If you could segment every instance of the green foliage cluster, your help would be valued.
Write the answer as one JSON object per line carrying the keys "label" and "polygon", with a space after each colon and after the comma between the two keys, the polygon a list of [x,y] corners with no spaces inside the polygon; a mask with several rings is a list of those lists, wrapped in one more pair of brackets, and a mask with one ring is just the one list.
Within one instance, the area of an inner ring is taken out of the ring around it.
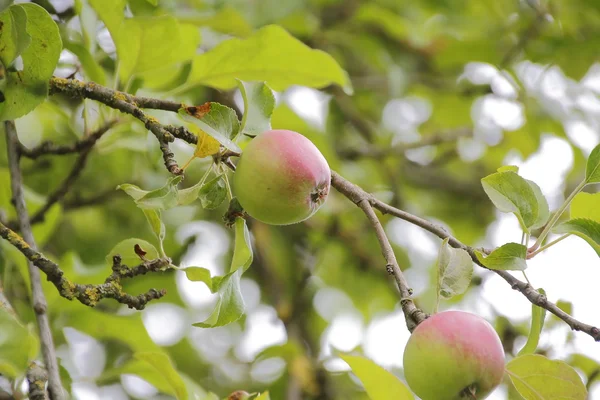
{"label": "green foliage cluster", "polygon": [[[402,370],[387,371],[361,355],[338,354],[362,383],[362,387],[347,373],[333,373],[325,367],[321,342],[333,320],[321,313],[317,294],[332,287],[349,299],[353,309],[367,322],[394,311],[400,299],[387,275],[377,240],[360,211],[342,196],[333,192],[324,207],[306,223],[288,227],[267,226],[241,217],[229,184],[228,158],[238,156],[252,137],[274,127],[299,131],[317,144],[333,169],[391,205],[442,222],[465,244],[481,243],[496,211],[514,214],[524,235],[521,241],[474,252],[480,264],[491,270],[526,271],[528,259],[572,234],[586,241],[600,257],[600,145],[587,154],[574,144],[564,128],[568,120],[519,74],[519,60],[560,70],[572,80],[580,80],[597,60],[600,9],[594,1],[463,2],[422,0],[417,2],[312,0],[262,1],[79,0],[64,14],[47,1],[12,5],[0,10],[0,121],[16,119],[20,141],[29,148],[47,141],[64,146],[84,138],[107,121],[117,122],[97,143],[78,179],[32,228],[41,251],[57,262],[74,283],[101,283],[108,273],[113,255],[120,254],[125,265],[134,266],[144,259],[171,257],[172,264],[167,270],[122,283],[128,293],[142,293],[150,287],[165,288],[168,294],[154,304],[174,306],[186,314],[186,331],[174,345],[158,346],[145,327],[142,312],[125,313],[115,304],[105,300],[94,309],[62,299],[49,282],[43,282],[55,342],[68,353],[70,328],[100,341],[105,358],[94,381],[97,386],[119,383],[123,374],[135,374],[149,382],[161,393],[179,399],[216,399],[243,388],[258,400],[288,398],[293,389],[302,398],[413,399],[402,380]],[[578,353],[563,362],[549,359],[550,348],[540,348],[540,335],[556,326],[543,309],[532,304],[532,321],[519,322],[498,314],[495,324],[508,354],[506,386],[511,399],[584,398],[600,371],[599,361]],[[24,376],[28,363],[40,355],[26,261],[7,241],[0,241],[0,293],[12,306],[0,305],[0,373],[16,385]],[[153,121],[184,127],[197,136],[196,148],[178,140],[170,146],[185,175],[172,176],[165,170],[158,142],[139,121],[92,100],[49,95],[51,77],[69,75],[138,96],[162,98],[182,103],[177,113],[147,111]],[[428,281],[428,288],[415,295],[418,306],[429,312],[465,301],[491,273],[475,266],[468,251],[450,246],[446,238],[433,265],[412,264],[411,247],[392,240],[401,269]],[[565,179],[566,201],[554,211],[537,183],[520,176],[517,166],[501,166],[514,151],[524,159],[538,151],[545,134],[563,139],[573,149],[574,165]],[[242,288],[254,285],[287,334],[286,343],[270,346],[248,361],[236,353],[236,340],[251,327]],[[22,159],[26,203],[31,216],[40,210],[70,172],[77,154]],[[474,112],[480,102],[493,97],[522,109],[525,121],[517,128],[496,124],[501,137],[495,142],[478,130],[484,117]],[[184,262],[207,249],[201,236],[181,240],[184,226],[209,221],[210,235],[234,241],[216,269]],[[0,139],[0,221],[15,221],[5,143]],[[314,100],[328,104],[321,126],[292,100],[302,86],[321,90]],[[471,62],[489,68],[516,93],[503,98],[492,82],[459,77]],[[210,306],[194,307],[181,281],[202,282],[214,296]],[[199,345],[198,337],[213,340],[221,332],[230,337],[223,355],[213,356]],[[270,379],[254,379],[253,372],[268,360],[281,360],[286,366]],[[63,382],[69,391],[78,378],[66,355],[60,359]],[[404,130],[390,124],[385,109],[396,110],[393,119],[408,125]],[[475,157],[460,149],[475,143],[484,149]],[[394,217],[383,216],[380,221],[388,228]],[[551,232],[563,235],[552,241],[544,241]],[[401,139],[416,134],[412,146]]]}

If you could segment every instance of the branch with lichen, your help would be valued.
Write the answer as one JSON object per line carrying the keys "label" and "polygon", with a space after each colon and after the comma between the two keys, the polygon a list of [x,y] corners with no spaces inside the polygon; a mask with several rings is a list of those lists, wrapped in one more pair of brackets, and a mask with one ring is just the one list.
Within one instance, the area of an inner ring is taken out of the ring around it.
{"label": "branch with lichen", "polygon": [[112,273],[108,276],[103,284],[81,284],[75,283],[66,278],[63,272],[57,264],[50,260],[41,253],[33,249],[16,233],[0,222],[0,236],[6,240],[20,251],[29,261],[46,274],[47,278],[57,289],[60,295],[69,300],[77,300],[83,304],[93,307],[97,305],[102,299],[109,298],[134,309],[143,310],[148,302],[162,297],[166,294],[165,290],[150,289],[146,292],[136,296],[125,293],[120,280],[130,278],[150,272],[161,271],[171,263],[169,259],[163,258],[143,262],[137,266],[129,267],[121,263],[121,258],[118,254],[113,257]]}
{"label": "branch with lichen", "polygon": [[[463,243],[448,233],[444,228],[424,219],[389,205],[377,199],[371,194],[332,171],[332,186],[342,194],[361,208],[372,222],[378,236],[383,253],[388,264],[388,270],[396,278],[401,294],[402,305],[409,330],[415,329],[410,323],[419,323],[420,314],[414,314],[419,311],[410,298],[410,291],[400,269],[397,266],[397,261],[389,256],[393,252],[385,236],[385,232],[372,212],[372,208],[379,210],[383,214],[388,214],[404,220],[432,233],[442,239],[448,239],[451,246],[467,251],[474,263],[483,268],[487,269],[479,260],[475,254],[476,249]],[[531,303],[547,310],[565,322],[572,330],[584,332],[589,335],[596,341],[600,341],[600,328],[581,322],[562,310],[554,303],[548,301],[545,295],[539,292],[528,283],[519,280],[507,271],[501,270],[490,270],[505,280],[513,289],[518,291],[526,297]],[[408,290],[409,296],[405,296]]]}
{"label": "branch with lichen", "polygon": [[158,120],[145,114],[141,108],[160,109],[175,112],[184,105],[180,103],[143,97],[136,97],[120,91],[116,91],[92,82],[84,82],[73,79],[67,79],[54,77],[50,81],[50,94],[61,93],[75,97],[85,98],[97,101],[121,112],[131,115],[143,123],[146,128],[152,132],[157,139],[161,150],[163,154],[164,163],[168,171],[175,175],[179,175],[183,173],[175,160],[172,152],[169,148],[169,143],[174,141],[175,136],[161,124]]}

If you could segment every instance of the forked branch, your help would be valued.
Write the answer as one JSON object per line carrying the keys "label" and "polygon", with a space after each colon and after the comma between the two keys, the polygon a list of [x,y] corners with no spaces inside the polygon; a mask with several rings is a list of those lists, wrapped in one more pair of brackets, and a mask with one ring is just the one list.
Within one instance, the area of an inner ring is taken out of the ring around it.
{"label": "forked branch", "polygon": [[[371,194],[332,171],[332,186],[342,194],[363,209],[376,231],[385,258],[389,265],[389,253],[391,249],[387,237],[379,237],[385,234],[378,220],[374,223],[373,218],[377,219],[373,212],[372,216],[366,209],[372,212],[374,208],[385,214],[389,214],[418,226],[434,234],[442,239],[448,239],[448,243],[455,248],[461,248],[468,252],[475,264],[487,269],[478,259],[474,248],[466,245],[448,233],[444,228],[424,219],[389,205],[377,199]],[[562,310],[554,303],[547,300],[546,296],[540,293],[527,283],[516,278],[507,271],[497,270],[492,270],[509,284],[511,288],[520,292],[533,304],[545,309],[564,321],[574,330],[583,332],[591,336],[596,341],[600,341],[600,330],[596,327],[581,322]],[[400,269],[393,269],[393,273],[398,283],[401,295],[402,306],[404,311],[408,329],[412,331],[413,327],[408,321],[420,322],[419,317],[422,313],[413,303],[410,297],[406,296],[410,291]],[[409,308],[408,313],[405,304],[412,304],[414,308]],[[421,314],[415,314],[415,308]]]}

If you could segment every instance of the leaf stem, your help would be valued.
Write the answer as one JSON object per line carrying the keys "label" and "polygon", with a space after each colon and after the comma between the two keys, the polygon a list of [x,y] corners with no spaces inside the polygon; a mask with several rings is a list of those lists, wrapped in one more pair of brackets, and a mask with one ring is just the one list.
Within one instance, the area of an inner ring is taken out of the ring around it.
{"label": "leaf stem", "polygon": [[535,243],[527,252],[534,253],[540,246],[550,231],[554,226],[560,217],[566,209],[570,204],[574,197],[583,189],[587,182],[584,180],[575,188],[573,192],[569,195],[561,206],[555,213],[551,219],[546,225]]}
{"label": "leaf stem", "polygon": [[568,233],[563,235],[555,240],[543,246],[532,252],[527,255],[527,259],[531,259],[532,258],[539,253],[545,250],[561,241],[571,235],[571,233]]}
{"label": "leaf stem", "polygon": [[228,200],[232,201],[231,200],[233,197],[232,191],[228,176],[226,172],[224,174],[223,172],[224,178],[228,192]]}
{"label": "leaf stem", "polygon": [[532,286],[531,283],[526,274],[525,271],[522,271],[522,273],[527,283],[531,286]]}

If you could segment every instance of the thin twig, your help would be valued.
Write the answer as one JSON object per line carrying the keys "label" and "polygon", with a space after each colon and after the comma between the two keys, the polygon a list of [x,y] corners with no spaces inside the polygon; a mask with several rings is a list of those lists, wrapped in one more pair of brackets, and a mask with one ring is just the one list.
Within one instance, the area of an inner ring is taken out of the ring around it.
{"label": "thin twig", "polygon": [[371,200],[371,195],[358,186],[346,180],[332,170],[332,185],[341,193],[361,208],[369,220],[376,233],[383,255],[386,261],[386,268],[389,274],[394,276],[397,285],[400,292],[401,304],[405,317],[408,329],[412,332],[418,324],[427,318],[426,314],[416,306],[411,298],[412,292],[399,266],[391,245],[383,228],[372,207]]}
{"label": "thin twig", "polygon": [[[476,255],[474,248],[466,245],[448,233],[444,228],[424,219],[391,206],[377,199],[372,195],[367,193],[361,188],[346,180],[332,170],[332,184],[338,191],[357,204],[366,199],[372,207],[379,210],[384,214],[388,214],[404,220],[422,228],[434,234],[442,239],[448,238],[450,245],[456,248],[461,248],[468,252],[475,264],[487,269],[479,260]],[[562,310],[555,304],[547,300],[546,296],[540,293],[527,283],[516,278],[507,271],[499,270],[491,270],[505,280],[513,289],[518,291],[522,294],[533,304],[545,309],[555,315],[569,325],[573,331],[581,331],[589,335],[597,341],[600,341],[600,329],[577,320],[567,313]]]}
{"label": "thin twig", "polygon": [[472,128],[459,128],[454,130],[441,132],[435,134],[422,137],[421,140],[411,143],[407,143],[389,147],[364,146],[360,148],[344,149],[340,150],[339,152],[342,157],[352,160],[361,157],[384,158],[382,157],[401,155],[410,150],[443,143],[453,142],[463,137],[468,137],[472,136]]}
{"label": "thin twig", "polygon": [[141,108],[153,108],[171,111],[176,111],[184,105],[180,103],[142,97],[135,97],[123,92],[113,90],[97,84],[93,82],[84,82],[73,79],[67,79],[54,77],[50,81],[50,94],[63,93],[71,96],[92,99],[124,113],[129,114],[144,123],[145,127],[153,133],[159,142],[165,163],[166,168],[174,175],[178,175],[183,173],[173,158],[173,154],[169,149],[168,143],[174,141],[174,136],[161,124],[154,118],[146,115]]}
{"label": "thin twig", "polygon": [[107,122],[98,129],[97,130],[72,144],[68,145],[57,145],[49,141],[46,141],[33,148],[29,149],[20,143],[20,147],[19,150],[21,155],[32,159],[36,159],[41,156],[53,154],[54,155],[61,155],[74,153],[78,153],[92,147],[107,131],[117,123],[117,120],[112,120]]}
{"label": "thin twig", "polygon": [[[30,259],[28,263],[31,285],[33,307],[38,325],[44,363],[48,373],[48,389],[51,400],[64,400],[65,396],[60,379],[58,364],[47,311],[47,302],[42,288],[40,272],[34,264],[34,260]],[[19,162],[19,142],[14,121],[6,121],[5,126],[9,169],[11,180],[12,199],[17,213],[18,222],[24,239],[20,238],[22,246],[35,253],[36,244],[34,239],[24,198],[22,178]]]}

